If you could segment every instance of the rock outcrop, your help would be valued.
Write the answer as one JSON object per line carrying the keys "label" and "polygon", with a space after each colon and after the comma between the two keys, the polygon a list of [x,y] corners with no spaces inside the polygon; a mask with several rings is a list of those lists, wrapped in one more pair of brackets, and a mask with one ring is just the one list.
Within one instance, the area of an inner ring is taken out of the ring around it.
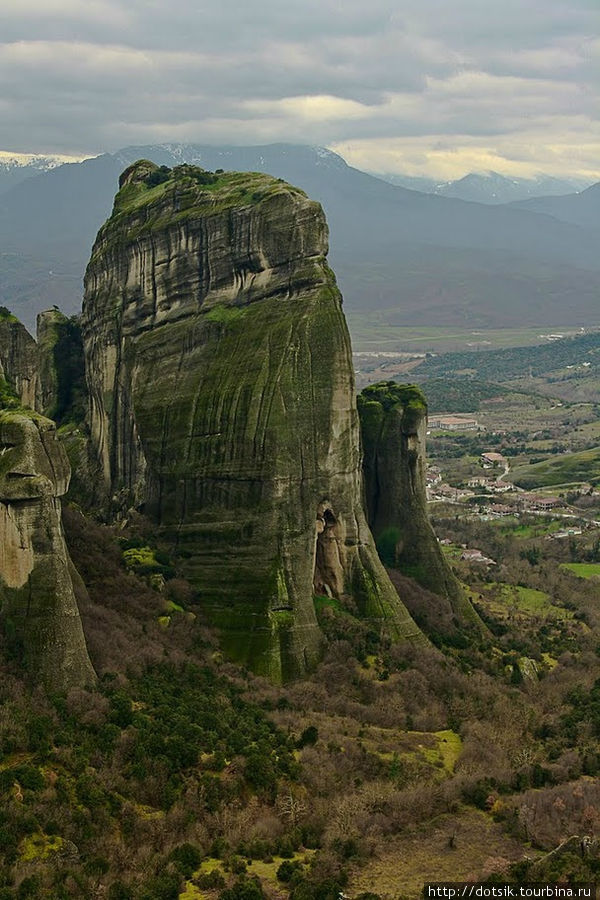
{"label": "rock outcrop", "polygon": [[449,600],[457,623],[470,624],[481,630],[482,624],[443,555],[427,514],[425,466],[425,435],[427,415],[426,398],[417,385],[402,385],[389,380],[364,388],[358,399],[364,457],[363,464],[369,525],[375,538],[379,554],[387,566],[399,569],[433,593]]}
{"label": "rock outcrop", "polygon": [[225,649],[232,657],[277,680],[298,676],[316,663],[322,643],[313,605],[313,593],[341,598],[396,639],[424,640],[392,586],[377,555],[363,512],[360,445],[349,337],[334,277],[326,262],[327,228],[321,207],[302,192],[264,174],[210,173],[185,165],[168,171],[141,160],[123,174],[111,219],[100,229],[86,274],[82,324],[90,405],[91,441],[101,469],[103,504],[113,515],[133,505],[144,510],[171,543],[211,622],[220,628]]}
{"label": "rock outcrop", "polygon": [[40,399],[40,410],[44,415],[56,420],[61,424],[68,420],[82,422],[86,413],[85,383],[83,349],[80,328],[76,317],[68,317],[55,308],[38,313],[36,330],[39,373]]}
{"label": "rock outcrop", "polygon": [[52,690],[60,691],[93,683],[95,676],[87,651],[71,578],[73,567],[63,538],[60,498],[68,488],[70,469],[64,450],[57,439],[54,422],[27,410],[1,410],[0,415],[0,622],[10,644],[17,648],[33,678]]}
{"label": "rock outcrop", "polygon": [[39,411],[41,403],[41,393],[38,366],[38,356],[36,342],[19,320],[3,308],[0,308],[0,379],[7,383],[19,399],[20,406]]}

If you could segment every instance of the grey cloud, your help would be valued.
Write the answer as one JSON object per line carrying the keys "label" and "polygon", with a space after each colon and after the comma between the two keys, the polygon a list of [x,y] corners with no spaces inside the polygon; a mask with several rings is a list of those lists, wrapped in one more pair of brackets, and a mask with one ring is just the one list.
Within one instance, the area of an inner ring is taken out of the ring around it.
{"label": "grey cloud", "polygon": [[263,0],[249,4],[228,0],[213,4],[181,0],[175,5],[157,0],[28,0],[26,11],[17,0],[3,0],[0,16],[0,95],[3,99],[0,150],[93,153],[131,143],[166,140],[248,142],[291,139],[330,144],[364,139],[416,137],[433,142],[441,135],[485,137],[546,129],[548,141],[562,141],[568,117],[580,116],[579,130],[595,116],[592,40],[599,20],[595,2],[552,0],[485,2],[478,0],[404,0],[400,5],[381,0],[365,4],[363,0]]}

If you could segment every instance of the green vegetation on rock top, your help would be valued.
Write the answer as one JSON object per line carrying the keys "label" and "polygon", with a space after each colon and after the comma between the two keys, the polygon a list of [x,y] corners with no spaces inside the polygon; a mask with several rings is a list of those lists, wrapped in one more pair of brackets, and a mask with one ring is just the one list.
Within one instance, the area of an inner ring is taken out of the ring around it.
{"label": "green vegetation on rock top", "polygon": [[5,306],[0,306],[0,322],[9,322],[13,323],[18,321],[17,317]]}
{"label": "green vegetation on rock top", "polygon": [[214,208],[219,209],[256,203],[265,198],[285,190],[306,196],[303,191],[264,173],[250,173],[228,172],[211,173],[192,165],[180,165],[170,169],[153,165],[147,161],[141,160],[131,166],[122,176],[120,189],[115,198],[113,215],[129,214],[145,208],[150,214],[153,209],[159,211],[170,200],[182,218],[193,208],[200,207],[203,214]]}
{"label": "green vegetation on rock top", "polygon": [[401,405],[404,409],[419,410],[427,411],[427,401],[420,387],[414,384],[400,384],[394,381],[382,381],[365,388],[359,396],[359,402],[363,403],[372,402],[377,402],[387,411],[397,405]]}
{"label": "green vegetation on rock top", "polygon": [[212,173],[192,165],[180,165],[170,169],[165,166],[159,167],[146,160],[140,160],[125,170],[120,180],[120,188],[115,198],[112,215],[99,232],[92,255],[92,261],[114,243],[121,248],[134,242],[145,235],[230,210],[252,207],[267,199],[285,194],[306,198],[306,194],[300,189],[265,173],[221,172]]}

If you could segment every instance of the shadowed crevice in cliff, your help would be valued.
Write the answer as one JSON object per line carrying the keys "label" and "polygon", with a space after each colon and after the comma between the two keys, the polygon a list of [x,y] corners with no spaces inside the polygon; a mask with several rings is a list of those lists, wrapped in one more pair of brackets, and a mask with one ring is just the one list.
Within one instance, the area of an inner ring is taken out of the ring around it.
{"label": "shadowed crevice in cliff", "polygon": [[[123,173],[112,216],[99,232],[88,268],[82,321],[93,455],[101,470],[96,499],[110,516],[120,516],[134,505],[158,526],[160,538],[172,547],[179,567],[195,586],[199,600],[231,657],[278,680],[297,677],[317,663],[323,640],[315,615],[312,592],[321,589],[355,601],[361,615],[399,640],[424,640],[399,599],[376,553],[362,507],[359,431],[349,337],[334,276],[326,263],[327,227],[321,207],[296,188],[263,174],[210,173],[185,165],[160,174],[151,163],[141,161]],[[335,519],[327,551],[317,532],[318,515],[328,507]],[[328,554],[337,554],[336,572],[325,574],[315,565]]]}
{"label": "shadowed crevice in cliff", "polygon": [[339,542],[339,532],[337,519],[329,505],[321,503],[317,514],[313,587],[315,595],[324,595],[330,598],[339,597],[344,593],[344,570]]}

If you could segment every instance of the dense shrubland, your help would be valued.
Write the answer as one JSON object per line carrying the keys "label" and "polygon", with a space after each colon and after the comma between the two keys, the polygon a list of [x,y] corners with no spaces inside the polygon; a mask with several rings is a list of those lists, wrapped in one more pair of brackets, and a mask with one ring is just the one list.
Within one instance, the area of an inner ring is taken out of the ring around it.
{"label": "dense shrubland", "polygon": [[[352,894],[353,877],[383,851],[388,841],[442,820],[452,832],[466,809],[479,809],[525,845],[548,850],[573,833],[597,831],[595,774],[600,770],[599,665],[593,591],[582,584],[567,592],[574,579],[542,564],[545,545],[538,541],[516,543],[490,526],[471,534],[463,523],[447,523],[447,529],[498,556],[504,582],[539,586],[575,612],[571,618],[550,623],[549,645],[540,618],[500,617],[479,601],[490,631],[476,646],[445,645],[427,611],[433,598],[397,573],[391,573],[416,617],[422,616],[435,641],[429,647],[409,650],[390,645],[338,603],[319,601],[319,619],[329,641],[323,662],[310,679],[280,688],[224,662],[214,635],[204,624],[190,586],[178,577],[140,519],[118,532],[92,523],[75,510],[66,510],[65,527],[74,561],[86,585],[78,597],[91,655],[99,675],[99,689],[49,697],[22,684],[16,661],[6,661],[0,680],[0,897],[176,898],[188,882],[209,899],[249,900],[290,894],[296,900],[335,900],[341,891]],[[164,570],[158,573],[126,565],[128,551],[138,549],[150,554]],[[538,659],[542,678],[536,684],[515,676],[522,654]],[[494,589],[478,573],[465,571],[478,594]],[[539,545],[541,556],[533,564],[519,552]],[[552,667],[541,664],[548,647],[555,653]],[[506,877],[519,877],[510,867],[518,858],[505,860]],[[591,627],[574,616],[582,610],[590,619]]]}

